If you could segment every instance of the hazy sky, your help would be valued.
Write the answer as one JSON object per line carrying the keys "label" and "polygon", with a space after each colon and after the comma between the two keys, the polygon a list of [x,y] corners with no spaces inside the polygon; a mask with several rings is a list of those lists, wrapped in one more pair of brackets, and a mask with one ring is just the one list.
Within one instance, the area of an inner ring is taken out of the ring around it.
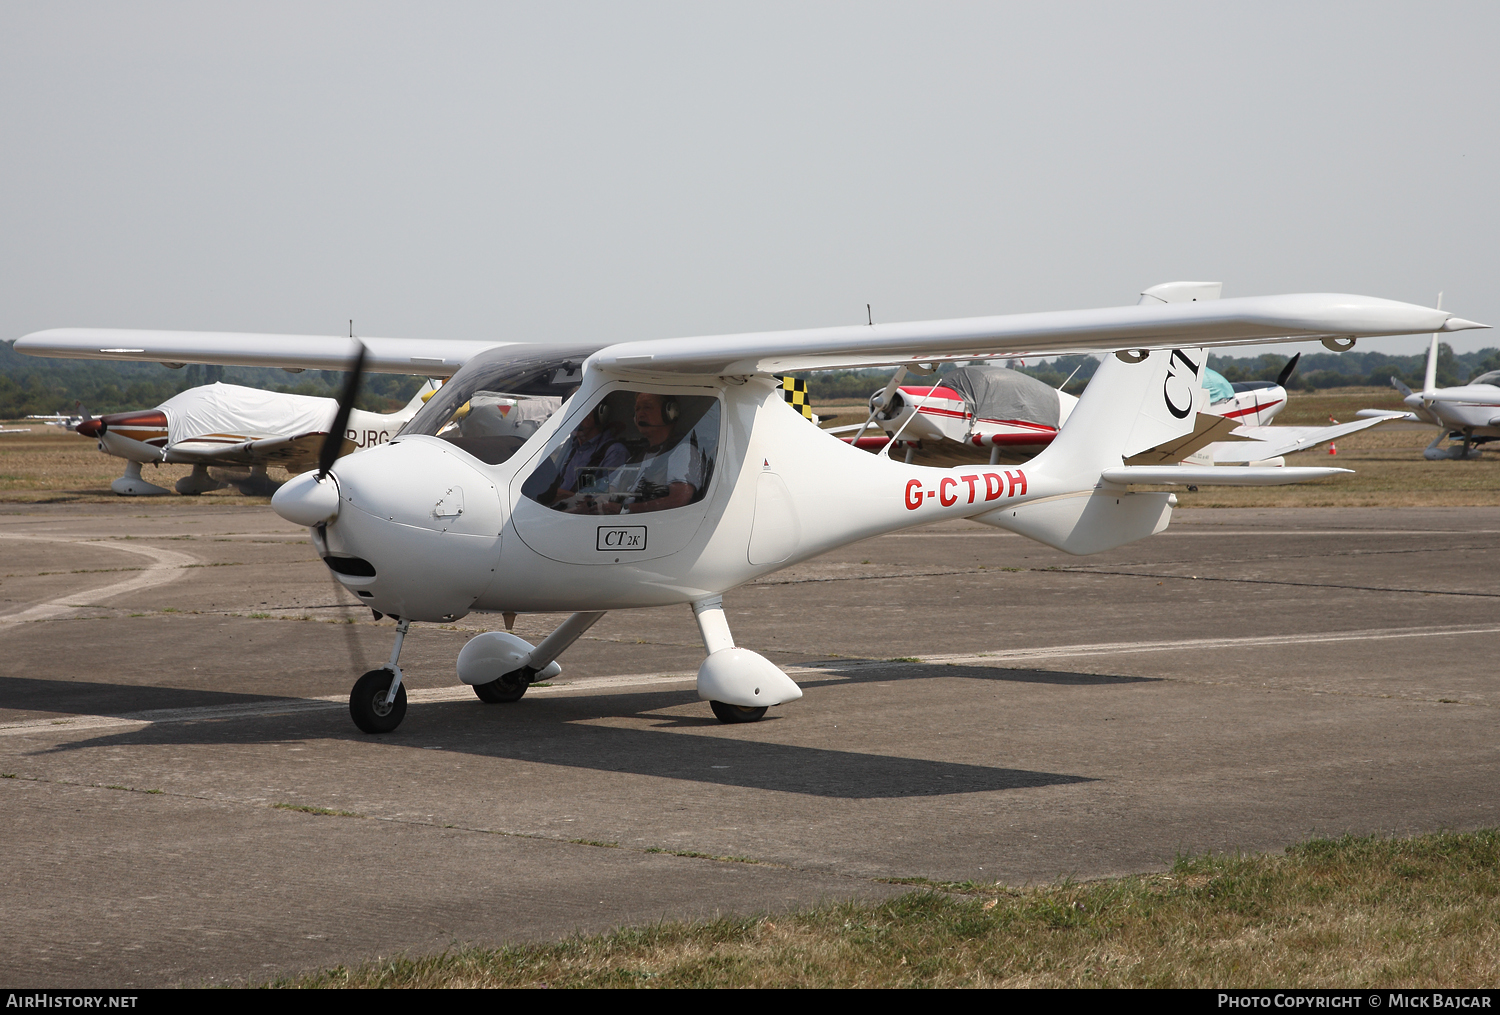
{"label": "hazy sky", "polygon": [[[1500,220],[1500,3],[1207,4],[551,3],[81,3],[5,1],[0,14],[0,337],[60,325],[338,333],[350,316],[364,335],[527,340],[631,339],[863,322],[868,301],[880,321],[1129,304],[1143,286],[1176,279],[1223,280],[1225,296],[1336,290],[1429,304],[1445,289],[1445,309],[1500,326],[1496,236]],[[1500,343],[1496,331],[1455,335],[1460,351]],[[1397,338],[1361,347],[1414,353],[1423,341]]]}

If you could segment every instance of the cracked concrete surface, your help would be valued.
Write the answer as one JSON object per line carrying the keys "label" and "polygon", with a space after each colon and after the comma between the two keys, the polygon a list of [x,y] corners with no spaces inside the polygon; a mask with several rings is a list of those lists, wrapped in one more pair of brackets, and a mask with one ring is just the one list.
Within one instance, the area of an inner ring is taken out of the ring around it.
{"label": "cracked concrete surface", "polygon": [[[1421,831],[1494,825],[1500,588],[1493,579],[1500,518],[1493,509],[1181,510],[1167,534],[1091,558],[1071,558],[1007,534],[955,522],[869,540],[726,595],[736,640],[783,664],[808,693],[757,725],[720,726],[692,691],[701,648],[688,608],[609,615],[563,657],[564,677],[513,705],[485,706],[456,682],[452,663],[464,641],[499,617],[414,627],[402,660],[413,692],[406,724],[389,737],[355,732],[342,702],[355,675],[386,657],[393,632],[339,593],[302,533],[261,506],[131,503],[26,507],[0,515],[0,794],[7,859],[0,967],[12,986],[131,986],[239,982],[399,952],[542,939],[654,919],[782,909],[824,899],[891,895],[893,877],[1034,882],[1163,868],[1180,850],[1274,850],[1314,834]],[[521,616],[516,631],[535,641],[560,618]]]}

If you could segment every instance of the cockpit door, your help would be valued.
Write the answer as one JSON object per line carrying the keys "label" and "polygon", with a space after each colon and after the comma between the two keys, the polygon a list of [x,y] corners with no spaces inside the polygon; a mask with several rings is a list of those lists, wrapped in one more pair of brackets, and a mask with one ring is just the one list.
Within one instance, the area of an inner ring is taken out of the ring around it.
{"label": "cockpit door", "polygon": [[516,473],[512,488],[512,523],[519,538],[538,554],[564,563],[609,564],[653,559],[681,551],[699,533],[715,494],[725,487],[719,475],[724,457],[724,409],[715,389],[649,390],[618,381],[595,391],[588,402],[573,408],[545,446]]}

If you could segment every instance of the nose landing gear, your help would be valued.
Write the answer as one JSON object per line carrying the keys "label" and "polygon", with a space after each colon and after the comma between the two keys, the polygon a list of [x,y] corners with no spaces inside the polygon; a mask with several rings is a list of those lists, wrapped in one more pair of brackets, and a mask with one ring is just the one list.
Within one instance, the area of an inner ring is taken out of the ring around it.
{"label": "nose landing gear", "polygon": [[408,619],[398,619],[395,642],[390,659],[386,667],[367,672],[356,682],[351,692],[349,703],[351,716],[355,724],[361,731],[371,734],[389,733],[396,729],[404,718],[407,706],[407,698],[398,661],[405,635],[410,625]]}

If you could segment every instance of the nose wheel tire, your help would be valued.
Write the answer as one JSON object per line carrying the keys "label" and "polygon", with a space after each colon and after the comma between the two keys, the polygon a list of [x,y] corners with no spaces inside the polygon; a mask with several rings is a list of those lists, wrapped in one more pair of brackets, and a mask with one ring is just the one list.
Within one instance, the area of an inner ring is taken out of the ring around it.
{"label": "nose wheel tire", "polygon": [[489,704],[512,703],[521,699],[530,685],[529,681],[522,677],[520,671],[508,673],[489,683],[473,685],[473,689],[477,697]]}
{"label": "nose wheel tire", "polygon": [[350,695],[350,713],[355,724],[361,731],[371,734],[387,733],[396,729],[403,720],[407,706],[406,690],[404,684],[398,688],[394,700],[387,703],[386,698],[395,675],[390,669],[379,669],[367,672],[355,683]]}
{"label": "nose wheel tire", "polygon": [[724,723],[747,723],[759,721],[767,713],[767,707],[749,707],[730,704],[718,701],[709,701],[710,707],[717,718]]}

